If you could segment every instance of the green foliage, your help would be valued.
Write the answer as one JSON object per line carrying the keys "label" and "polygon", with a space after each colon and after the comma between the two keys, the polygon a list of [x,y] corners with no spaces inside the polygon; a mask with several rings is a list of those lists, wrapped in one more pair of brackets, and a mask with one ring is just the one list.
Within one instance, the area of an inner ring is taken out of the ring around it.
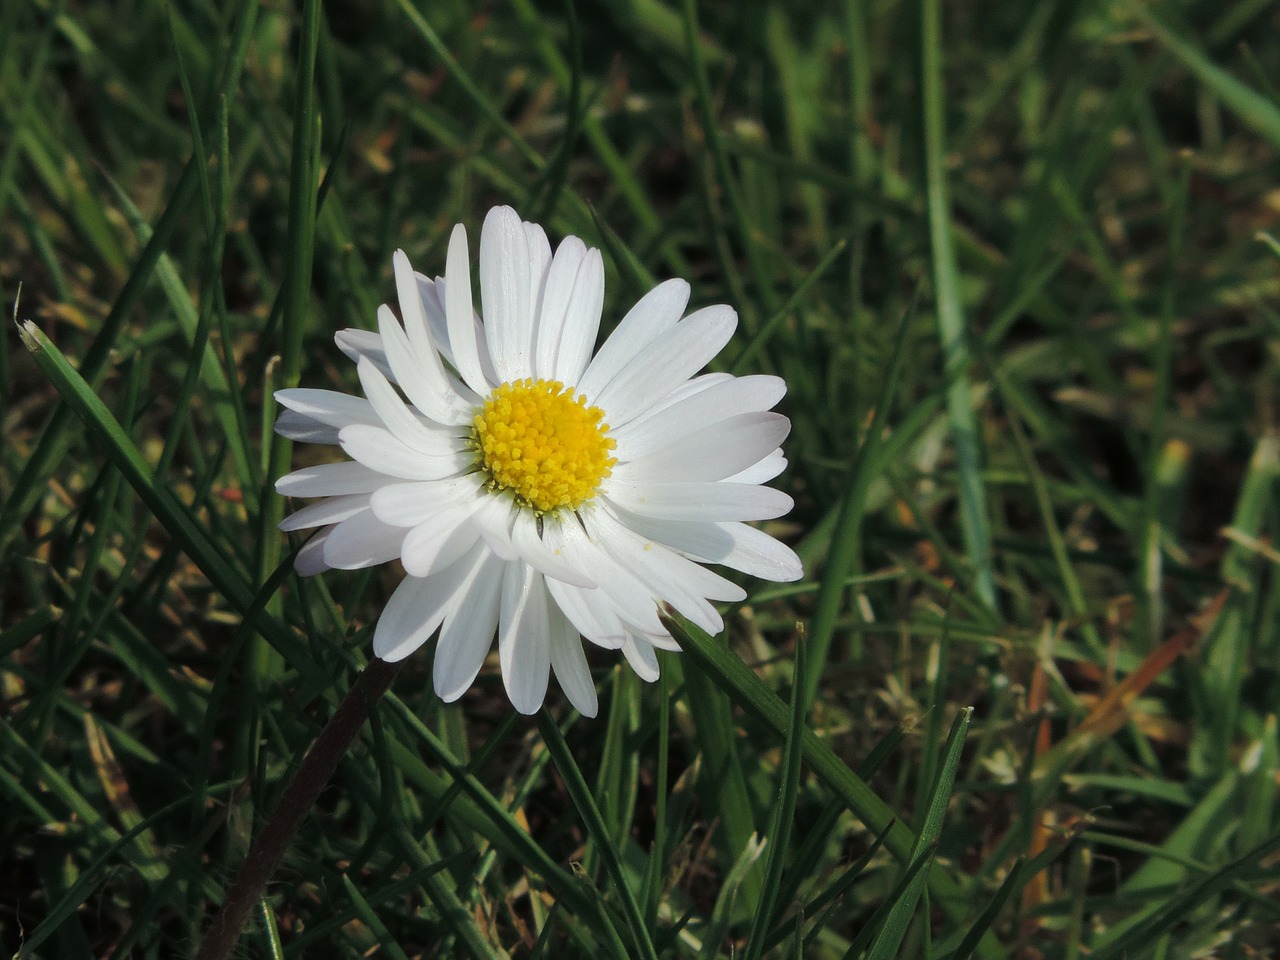
{"label": "green foliage", "polygon": [[769,529],[797,547],[809,575],[797,585],[755,583],[716,639],[673,619],[684,654],[664,657],[660,684],[643,685],[608,652],[590,650],[602,716],[584,722],[554,693],[538,722],[511,715],[494,664],[456,707],[432,696],[426,652],[410,660],[296,839],[239,946],[258,957],[910,958],[1266,956],[1280,938],[1280,739],[1280,249],[1277,234],[1280,40],[1271,3],[899,2],[741,5],[668,0],[487,4],[409,0],[286,3],[17,0],[0,4],[0,298],[14,319],[0,363],[5,444],[0,459],[0,949],[26,958],[189,956],[296,764],[365,664],[372,626],[397,577],[391,568],[298,581],[271,480],[315,453],[271,437],[272,390],[289,383],[354,390],[355,374],[332,345],[336,328],[373,325],[399,247],[425,272],[442,272],[449,229],[500,202],[603,249],[607,266],[606,327],[656,278],[689,278],[696,304],[730,302],[742,321],[721,368],[784,375],[793,514]]}

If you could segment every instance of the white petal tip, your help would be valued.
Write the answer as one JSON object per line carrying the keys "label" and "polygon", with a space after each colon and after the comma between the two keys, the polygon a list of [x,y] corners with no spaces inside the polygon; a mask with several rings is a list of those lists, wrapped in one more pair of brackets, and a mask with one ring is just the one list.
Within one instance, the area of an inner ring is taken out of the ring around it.
{"label": "white petal tip", "polygon": [[457,701],[468,688],[469,685],[458,688],[444,688],[438,683],[434,683],[435,692],[442,702],[447,703],[453,703]]}
{"label": "white petal tip", "polygon": [[396,663],[406,658],[419,647],[421,643],[407,643],[398,638],[380,637],[375,633],[373,648],[374,654],[377,658],[390,663]]}
{"label": "white petal tip", "polygon": [[543,703],[542,698],[536,701],[512,698],[512,705],[517,711],[523,715],[530,716],[534,715],[542,707]]}
{"label": "white petal tip", "polygon": [[804,577],[804,569],[798,557],[794,557],[794,564],[789,564],[779,570],[776,582],[794,582],[800,580]]}

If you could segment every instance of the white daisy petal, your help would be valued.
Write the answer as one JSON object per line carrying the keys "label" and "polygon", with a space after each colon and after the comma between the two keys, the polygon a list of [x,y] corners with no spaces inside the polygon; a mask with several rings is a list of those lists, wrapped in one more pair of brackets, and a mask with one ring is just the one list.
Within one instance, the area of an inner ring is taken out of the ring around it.
{"label": "white daisy petal", "polygon": [[646,411],[656,397],[660,397],[689,379],[722,349],[732,335],[737,323],[736,313],[728,306],[718,305],[699,310],[679,323],[674,330],[650,343],[604,388],[592,400],[609,412],[611,426],[620,426]]}
{"label": "white daisy petal", "polygon": [[626,509],[643,516],[675,520],[763,520],[776,518],[789,512],[793,505],[792,497],[771,488],[752,485],[721,482],[689,482],[636,485],[610,479],[603,491],[609,499]]}
{"label": "white daisy petal", "polygon": [[448,281],[444,291],[444,303],[448,329],[448,339],[453,352],[453,362],[464,381],[473,391],[483,396],[491,389],[483,374],[477,343],[466,231],[462,224],[457,224],[452,232],[447,254],[446,277]]}
{"label": "white daisy petal", "polygon": [[367,398],[380,421],[379,426],[383,425],[401,441],[417,451],[438,456],[450,452],[446,439],[448,435],[442,431],[432,433],[408,408],[386,378],[368,358],[362,358],[357,367],[358,375]]}
{"label": "white daisy petal", "polygon": [[[404,391],[410,402],[422,413],[439,424],[454,425],[468,422],[470,407],[457,393],[445,372],[437,353],[432,348],[423,353],[411,343],[389,307],[384,304],[378,310],[379,326],[388,362],[395,375],[395,381]],[[414,297],[419,298],[415,284]]]}
{"label": "white daisy petal", "polygon": [[619,465],[612,474],[619,479],[639,483],[659,483],[681,481],[717,481],[746,469],[765,457],[780,444],[790,431],[790,421],[781,415],[764,412],[740,414],[693,432],[642,458]]}
{"label": "white daisy petal", "polygon": [[335,341],[341,351],[354,362],[358,362],[361,357],[367,357],[394,383],[395,378],[388,361],[381,337],[378,333],[354,328],[348,328],[335,333]]}
{"label": "white daisy petal", "polygon": [[531,358],[533,318],[530,314],[529,250],[523,226],[517,214],[510,207],[495,207],[487,216],[482,229],[480,247],[480,282],[482,307],[487,344],[498,377],[505,383],[530,375]]}
{"label": "white daisy petal", "polygon": [[[616,618],[630,623],[647,632],[659,632],[663,629],[657,615],[655,599],[646,586],[624,568],[609,553],[605,544],[594,543],[576,520],[570,520],[560,524],[558,546],[560,553],[581,569],[589,571],[597,584],[597,590],[606,598]],[[544,538],[549,528],[544,523]],[[583,631],[585,635],[591,636],[590,631]],[[550,539],[555,544],[555,534]]]}
{"label": "white daisy petal", "polygon": [[338,428],[326,425],[309,417],[290,410],[285,410],[278,416],[273,429],[278,435],[295,442],[335,445],[338,443]]}
{"label": "white daisy petal", "polygon": [[[397,249],[393,255],[393,271],[398,301],[407,339],[416,358],[437,354],[431,340],[430,324],[414,272],[404,251]],[[380,329],[390,358],[391,344],[386,343],[386,334]]]}
{"label": "white daisy petal", "polygon": [[546,582],[548,590],[556,604],[583,637],[604,649],[619,649],[623,642],[625,631],[606,594],[600,590],[586,590],[549,578]]}
{"label": "white daisy petal", "polygon": [[727,374],[710,374],[691,381],[671,396],[679,395],[693,385],[699,386],[675,402],[656,410],[652,409],[645,414],[620,427],[612,427],[611,434],[617,445],[615,452],[620,460],[632,460],[652,453],[704,426],[722,422],[732,416],[745,413],[770,410],[783,396],[786,384],[780,378],[762,375],[735,378]]}
{"label": "white daisy petal", "polygon": [[436,481],[400,483],[388,482],[371,495],[370,505],[375,516],[382,521],[395,526],[412,527],[422,523],[440,510],[466,500],[478,499],[481,492],[481,482],[473,475],[465,475]]}
{"label": "white daisy petal", "polygon": [[590,359],[598,335],[604,302],[604,284],[605,278],[603,261],[599,250],[593,248],[588,251],[579,269],[573,297],[567,309],[553,378],[568,383],[577,382],[582,376]]}
{"label": "white daisy petal", "polygon": [[370,514],[358,514],[331,527],[324,548],[324,560],[331,568],[347,570],[362,569],[398,558],[406,532],[404,529],[383,524]]}
{"label": "white daisy petal", "polygon": [[597,514],[616,527],[611,536],[622,530],[632,541],[633,549],[627,552],[627,558],[636,557],[639,561],[635,566],[652,571],[653,578],[662,577],[668,584],[668,588],[658,592],[664,597],[674,596],[672,591],[684,589],[697,596],[721,602],[737,603],[746,599],[747,593],[741,586],[666,547],[639,534],[603,510]]}
{"label": "white daisy petal", "polygon": [[289,410],[324,424],[339,428],[354,423],[378,424],[378,416],[368,400],[329,390],[302,388],[289,388],[276,391],[274,395],[276,401]]}
{"label": "white daisy petal", "polygon": [[530,321],[529,340],[529,362],[528,375],[537,375],[532,366],[545,286],[552,258],[551,247],[544,230],[541,226],[528,222],[523,222],[529,261],[529,286],[528,313]]}
{"label": "white daisy petal", "polygon": [[387,476],[359,463],[343,462],[312,466],[297,470],[278,479],[275,484],[275,491],[283,496],[296,497],[317,497],[364,493],[371,493],[387,482]]}
{"label": "white daisy petal", "polygon": [[422,274],[415,271],[413,275],[424,310],[431,347],[439,353],[447,362],[456,366],[454,354],[450,343],[446,312],[442,297],[442,289],[437,289],[436,282]]}
{"label": "white daisy petal", "polygon": [[312,536],[301,548],[295,557],[294,568],[298,575],[306,577],[313,576],[331,569],[324,559],[324,546],[329,534],[330,529],[324,529]]}
{"label": "white daisy petal", "polygon": [[384,428],[357,424],[342,428],[339,434],[339,440],[344,451],[355,460],[388,476],[408,480],[436,480],[454,475],[467,466],[470,460],[456,452],[447,452],[439,454],[427,454],[408,445],[395,434]]}
{"label": "white daisy petal", "polygon": [[560,244],[548,268],[539,318],[535,354],[535,374],[540,377],[556,379],[573,383],[575,378],[561,377],[556,373],[562,335],[566,326],[566,315],[574,301],[574,292],[582,262],[587,253],[587,247],[578,237],[568,237]]}
{"label": "white daisy petal", "polygon": [[279,529],[287,532],[338,523],[369,508],[370,494],[354,494],[350,495],[330,497],[296,511],[280,522]]}
{"label": "white daisy petal", "polygon": [[479,507],[478,499],[467,503],[453,505],[441,510],[419,525],[409,530],[402,544],[400,556],[406,572],[411,576],[426,577],[440,572],[457,561],[473,548],[480,536],[480,531],[469,519]]}
{"label": "white daisy petal", "polygon": [[591,361],[578,382],[578,390],[594,402],[595,396],[617,376],[645,346],[676,326],[688,302],[690,291],[688,283],[677,278],[663,282],[643,296],[624,317]]}
{"label": "white daisy petal", "polygon": [[637,636],[646,641],[653,647],[660,650],[666,650],[677,653],[681,652],[680,644],[672,637],[668,634],[646,634],[637,634]]}
{"label": "white daisy petal", "polygon": [[792,582],[803,577],[803,566],[793,550],[760,530],[738,522],[688,522],[658,519],[628,514],[621,521],[639,534],[664,544],[697,561],[721,564],[759,578],[775,582]]}
{"label": "white daisy petal", "polygon": [[654,647],[646,640],[634,634],[629,633],[625,639],[622,650],[628,662],[637,675],[643,680],[651,683],[656,681],[660,675],[659,667]]}
{"label": "white daisy petal", "polygon": [[587,533],[641,583],[655,602],[660,598],[672,604],[677,610],[711,635],[717,635],[723,628],[723,621],[706,598],[737,602],[745,598],[746,594],[740,587],[655,543],[646,541],[620,523],[605,510],[597,510],[590,516]]}
{"label": "white daisy petal", "polygon": [[[683,401],[717,385],[749,378],[739,378],[727,372],[707,372],[693,377],[678,386],[662,397],[654,399],[656,401],[627,425],[633,425],[643,422],[652,416],[679,402]],[[741,409],[730,412],[745,412]]]}
{"label": "white daisy petal", "polygon": [[509,697],[516,710],[527,715],[535,713],[540,707],[545,696],[550,665],[547,606],[548,596],[541,576],[525,564],[507,564],[502,586],[498,639],[502,677]]}
{"label": "white daisy petal", "polygon": [[445,617],[438,641],[433,668],[433,686],[444,702],[454,702],[471,685],[483,664],[494,639],[498,624],[503,573],[503,563],[491,554],[481,551],[482,560],[459,587],[460,602],[455,610]]}
{"label": "white daisy petal", "polygon": [[515,561],[519,559],[519,555],[512,542],[511,533],[513,514],[517,508],[513,501],[504,496],[491,496],[483,499],[479,509],[475,514],[473,520],[489,548],[500,558],[507,561]]}
{"label": "white daisy petal", "polygon": [[[493,367],[485,338],[484,327],[478,313],[472,310],[472,332],[479,361],[480,372],[486,386],[484,393],[500,382]],[[436,277],[433,285],[424,278],[420,278],[420,288],[423,292],[424,302],[430,305],[433,300],[441,318],[446,318],[445,298],[447,294],[447,285],[443,277]],[[445,341],[441,346],[441,353],[450,362],[457,366],[451,346],[448,342],[447,320],[442,320],[446,327],[444,334]],[[466,283],[470,284],[471,279],[468,274]]]}
{"label": "white daisy petal", "polygon": [[763,484],[775,478],[786,469],[788,462],[780,449],[771,453],[752,466],[730,476],[723,478],[726,482],[748,484]]}
{"label": "white daisy petal", "polygon": [[511,535],[511,542],[520,558],[546,576],[584,588],[595,588],[596,584],[584,570],[578,568],[563,557],[561,553],[544,543],[538,532],[538,520],[529,510],[515,512]]}
{"label": "white daisy petal", "polygon": [[595,717],[598,711],[598,701],[595,686],[578,632],[553,602],[548,605],[549,651],[552,669],[561,687],[571,704],[585,717]]}
{"label": "white daisy petal", "polygon": [[440,625],[446,616],[458,608],[463,600],[460,589],[487,558],[484,549],[478,546],[467,557],[439,575],[428,578],[406,577],[397,588],[379,617],[373,640],[374,653],[379,658],[389,662],[399,661],[425,643]]}
{"label": "white daisy petal", "polygon": [[[580,257],[566,302],[562,305],[553,300],[550,276],[544,300],[543,324],[556,323],[554,337],[546,337],[540,329],[540,348],[545,344],[543,375],[567,383],[577,383],[587,365],[599,331],[604,300],[604,269],[600,251],[590,248]],[[553,276],[556,265],[553,261]]]}

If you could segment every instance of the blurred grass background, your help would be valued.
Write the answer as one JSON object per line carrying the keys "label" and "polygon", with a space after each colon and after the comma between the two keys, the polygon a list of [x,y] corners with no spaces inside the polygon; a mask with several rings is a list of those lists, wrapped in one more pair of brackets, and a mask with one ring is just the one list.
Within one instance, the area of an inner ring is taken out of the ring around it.
{"label": "blurred grass background", "polygon": [[0,521],[0,948],[27,958],[188,956],[292,768],[353,682],[394,570],[294,579],[271,479],[316,453],[271,438],[271,390],[287,383],[354,390],[354,371],[332,345],[336,328],[373,325],[377,304],[391,299],[390,252],[401,246],[421,271],[442,273],[448,229],[499,203],[605,251],[608,326],[657,278],[687,277],[696,303],[730,302],[742,324],[720,367],[787,377],[793,515],[770,526],[806,559],[804,583],[758,584],[717,641],[692,635],[653,687],[593,650],[602,717],[574,721],[557,693],[539,724],[511,714],[494,663],[457,706],[430,694],[428,653],[415,655],[298,838],[240,946],[246,957],[1262,957],[1280,955],[1280,741],[1280,515],[1280,182],[1280,13],[1266,0],[734,3],[648,0],[481,3],[11,0],[0,6],[0,286],[6,315],[33,320],[48,339],[34,356],[9,324],[0,363],[4,432]]}

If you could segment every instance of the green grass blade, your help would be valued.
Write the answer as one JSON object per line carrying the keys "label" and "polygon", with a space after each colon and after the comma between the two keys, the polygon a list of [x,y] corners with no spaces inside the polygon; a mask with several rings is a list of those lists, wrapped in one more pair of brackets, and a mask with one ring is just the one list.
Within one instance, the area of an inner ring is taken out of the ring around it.
{"label": "green grass blade", "polygon": [[1021,889],[1027,877],[1033,875],[1029,870],[1024,873],[1023,866],[1024,862],[1019,860],[1014,863],[1005,880],[962,939],[949,960],[969,960],[983,938],[998,916],[1011,895]]}
{"label": "green grass blade", "polygon": [[1280,147],[1280,106],[1252,89],[1215,64],[1194,44],[1180,37],[1147,8],[1136,3],[1126,3],[1125,7],[1147,26],[1163,45],[1197,75],[1204,84],[1232,111],[1274,146]]}
{"label": "green grass blade", "polygon": [[802,632],[796,646],[795,679],[792,690],[790,720],[787,728],[773,817],[767,835],[767,859],[764,880],[743,955],[744,960],[758,960],[764,949],[769,924],[778,905],[778,897],[789,855],[803,755],[801,739],[806,726],[806,701],[803,691],[803,679],[806,675],[806,639]]}
{"label": "green grass blade", "polygon": [[[735,703],[772,729],[778,736],[784,736],[788,723],[788,709],[743,662],[695,626],[685,621],[672,611],[667,611],[661,618],[688,658],[695,661]],[[872,832],[885,834],[885,847],[902,863],[909,863],[919,840],[910,828],[895,819],[890,809],[813,731],[805,729],[802,742],[805,763]],[[964,915],[964,899],[955,881],[939,869],[928,872],[929,889],[944,913],[959,921]],[[984,940],[980,954],[985,958],[1003,956],[1000,946],[989,937]]]}
{"label": "green grass blade", "polygon": [[796,311],[813,285],[823,277],[848,246],[847,239],[842,239],[831,247],[818,263],[795,288],[790,297],[758,330],[732,364],[731,373],[742,374],[747,370],[751,361],[766,348],[769,342],[781,329],[786,320]]}
{"label": "green grass blade", "polygon": [[[973,711],[973,707],[965,707],[957,716],[947,740],[942,765],[934,782],[932,796],[912,852],[913,859],[932,856],[931,851],[936,848],[953,790],[956,775]],[[927,867],[894,902],[882,928],[870,948],[867,960],[890,960],[895,956],[911,922],[921,895],[925,891]]]}
{"label": "green grass blade", "polygon": [[952,245],[945,153],[941,0],[922,0],[923,113],[926,156],[926,188],[935,298],[947,388],[947,407],[957,464],[960,508],[965,544],[973,570],[975,592],[993,610],[996,606],[990,527],[983,484],[978,430],[969,378],[970,355],[960,289],[960,280]]}
{"label": "green grass blade", "polygon": [[[167,205],[97,333],[81,367],[82,377],[91,384],[97,384],[105,370],[125,322],[137,305],[149,284],[160,257],[177,232],[198,188],[196,161],[193,157],[186,164]],[[18,531],[18,526],[45,493],[48,477],[65,455],[73,440],[68,431],[74,421],[74,415],[62,406],[52,413],[35,449],[27,460],[0,513],[0,552],[8,546]],[[224,94],[231,95],[238,87],[256,20],[258,0],[249,0],[244,6],[228,54],[223,85]]]}
{"label": "green grass blade", "polygon": [[[114,463],[159,521],[215,587],[240,611],[251,610],[254,595],[243,575],[211,541],[187,511],[166,487],[156,482],[150,466],[116,419],[89,385],[44,334],[28,320],[21,329],[24,341],[39,366],[55,385],[69,409],[105,444]],[[309,658],[299,655],[297,640],[275,620],[262,613],[256,625],[276,648],[287,654],[292,666],[305,674],[313,670]]]}
{"label": "green grass blade", "polygon": [[[749,216],[741,194],[741,186],[733,173],[715,112],[704,48],[699,35],[697,0],[683,0],[681,8],[684,23],[685,47],[707,150],[710,152],[717,178],[716,186],[724,195],[739,241],[745,250],[756,289],[766,311],[776,313],[777,303],[772,270],[761,244],[761,231]],[[749,302],[737,304],[745,314],[744,318],[750,325],[754,313]]]}
{"label": "green grass blade", "polygon": [[884,445],[884,434],[903,368],[910,325],[914,310],[908,310],[902,315],[893,342],[892,351],[876,404],[872,422],[851,466],[832,535],[819,587],[809,634],[809,668],[805,681],[804,691],[807,704],[814,703],[823,671],[826,667],[845,590],[845,582],[860,570],[861,534],[867,495],[874,480],[881,472],[880,453]]}
{"label": "green grass blade", "polygon": [[594,840],[605,870],[617,892],[627,924],[639,955],[648,960],[657,960],[657,953],[637,902],[625,875],[617,849],[588,786],[557,725],[545,708],[537,714],[539,730],[588,832]]}
{"label": "green grass blade", "polygon": [[112,862],[138,838],[180,807],[186,801],[178,800],[154,812],[119,836],[91,863],[84,868],[60,901],[51,905],[41,924],[24,936],[18,956],[23,957],[34,955],[34,951],[52,935],[92,894],[96,885],[111,866]]}
{"label": "green grass blade", "polygon": [[263,898],[258,901],[258,916],[268,957],[272,960],[284,960],[284,951],[274,911],[267,899]]}
{"label": "green grass blade", "polygon": [[[308,0],[304,5],[294,107],[289,189],[286,267],[281,325],[279,385],[296,388],[301,376],[303,335],[307,325],[316,232],[319,129],[314,80],[321,11],[321,0]],[[283,516],[284,498],[267,491],[260,514],[257,577],[262,579],[277,565],[284,540],[276,529]],[[292,444],[284,438],[268,434],[262,442],[270,451],[268,477],[280,477],[290,469]],[[261,650],[253,658],[259,667],[266,668]]]}
{"label": "green grass blade", "polygon": [[[714,839],[724,863],[738,863],[741,853],[757,836],[756,815],[739,749],[731,702],[697,663],[680,662],[679,667],[683,674],[687,703],[695,725],[698,749],[704,764],[703,775],[699,777],[698,787],[704,803],[717,810],[721,825]],[[757,902],[761,895],[762,869],[754,860],[744,870],[741,883],[744,904]]]}
{"label": "green grass blade", "polygon": [[1193,909],[1211,900],[1242,876],[1257,869],[1260,863],[1280,847],[1280,833],[1188,888],[1168,901],[1156,912],[1091,954],[1093,960],[1119,960],[1132,956],[1159,936],[1172,933]]}
{"label": "green grass blade", "polygon": [[[347,873],[342,878],[344,889],[354,908],[357,915],[369,930],[382,952],[394,960],[409,960],[407,956]],[[486,949],[480,955],[487,958],[495,955],[485,943]]]}

